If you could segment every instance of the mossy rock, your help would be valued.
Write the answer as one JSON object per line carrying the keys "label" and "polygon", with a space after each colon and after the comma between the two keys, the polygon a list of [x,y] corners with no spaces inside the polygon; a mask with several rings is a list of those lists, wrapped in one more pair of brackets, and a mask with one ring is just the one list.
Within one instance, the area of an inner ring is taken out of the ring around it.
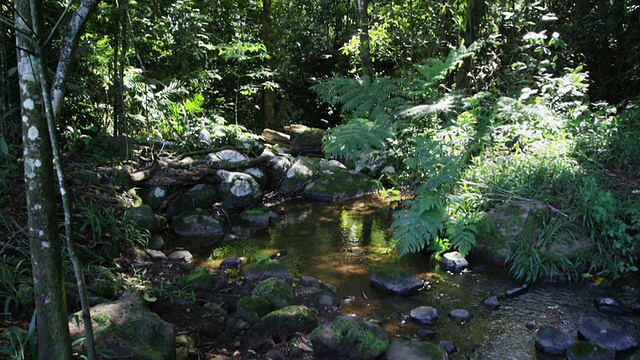
{"label": "mossy rock", "polygon": [[280,309],[292,304],[295,298],[295,291],[291,283],[281,278],[272,277],[262,281],[257,284],[252,293],[253,296],[265,298],[272,305],[274,309]]}
{"label": "mossy rock", "polygon": [[319,201],[338,201],[352,199],[364,196],[370,194],[374,191],[376,184],[374,179],[362,173],[351,170],[345,170],[335,169],[333,170],[321,172],[313,182],[306,186],[303,193],[303,197],[310,200]]}
{"label": "mossy rock", "polygon": [[254,262],[249,264],[244,268],[243,273],[245,280],[251,284],[255,284],[263,280],[273,277],[284,279],[290,282],[294,281],[287,267],[275,260],[273,261],[268,261]]}
{"label": "mossy rock", "polygon": [[180,213],[198,208],[203,209],[208,209],[213,206],[217,199],[217,193],[215,187],[209,184],[197,184],[182,194],[176,197],[167,204],[166,213],[169,218],[176,216]]}
{"label": "mossy rock", "polygon": [[329,358],[343,357],[351,359],[375,359],[387,350],[389,343],[388,335],[382,327],[376,324],[367,321],[359,317],[351,316],[342,316],[329,323],[324,324],[313,331],[310,338],[315,352],[317,355]]}
{"label": "mossy rock", "polygon": [[586,341],[577,341],[571,345],[567,351],[566,356],[568,360],[615,360],[615,351],[608,347],[598,343]]}
{"label": "mossy rock", "polygon": [[182,278],[182,282],[183,286],[192,286],[204,289],[214,289],[218,284],[217,278],[211,274],[204,268],[198,268]]}
{"label": "mossy rock", "polygon": [[371,284],[379,288],[394,294],[409,294],[417,291],[424,286],[424,282],[414,274],[405,270],[393,267],[381,269],[373,272],[371,278]]}
{"label": "mossy rock", "polygon": [[202,210],[195,210],[181,213],[175,218],[172,225],[172,229],[178,236],[187,237],[221,237],[224,233],[224,229],[218,220],[212,215],[206,211]]}
{"label": "mossy rock", "polygon": [[248,297],[244,297],[239,300],[237,305],[236,314],[241,318],[251,323],[255,323],[274,309],[271,304],[267,299],[257,296],[250,296]]}
{"label": "mossy rock", "polygon": [[153,209],[148,205],[144,204],[137,207],[131,207],[127,209],[124,216],[129,219],[136,223],[139,228],[146,229],[151,234],[155,234],[161,231],[166,225],[166,220],[163,218],[154,214]]}
{"label": "mossy rock", "polygon": [[243,211],[239,216],[241,221],[245,224],[249,226],[262,227],[267,227],[275,223],[278,219],[278,215],[274,211],[267,207],[263,206],[258,207],[250,208]]}
{"label": "mossy rock", "polygon": [[252,333],[259,336],[264,336],[273,338],[275,342],[286,341],[292,335],[296,333],[308,333],[317,327],[319,323],[318,318],[316,313],[305,306],[299,305],[291,305],[269,313],[260,319],[252,329]]}
{"label": "mossy rock", "polygon": [[412,360],[416,359],[425,360],[446,360],[449,358],[445,349],[441,346],[425,341],[411,341],[399,339],[392,339],[386,351],[385,356],[388,359],[393,359]]}

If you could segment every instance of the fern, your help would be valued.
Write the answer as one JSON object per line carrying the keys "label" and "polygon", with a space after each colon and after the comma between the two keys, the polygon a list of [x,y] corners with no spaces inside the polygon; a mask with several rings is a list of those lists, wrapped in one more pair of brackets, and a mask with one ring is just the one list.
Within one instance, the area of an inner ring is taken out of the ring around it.
{"label": "fern", "polygon": [[383,150],[387,148],[387,139],[393,137],[393,132],[388,122],[375,123],[361,118],[356,118],[343,125],[328,130],[326,135],[323,140],[323,146],[326,153],[331,154],[331,156],[348,160],[356,158],[360,152],[370,153],[376,150]]}
{"label": "fern", "polygon": [[445,231],[451,247],[455,248],[464,256],[466,256],[476,244],[477,227],[475,224],[477,221],[477,214],[467,215],[458,220],[452,218],[445,226]]}
{"label": "fern", "polygon": [[406,209],[394,213],[394,221],[390,227],[394,232],[394,236],[399,257],[409,254],[421,251],[435,240],[443,229],[443,225],[447,217],[445,211],[444,201],[440,198],[438,194],[433,192],[419,194],[414,200],[405,201]]}
{"label": "fern", "polygon": [[321,99],[326,102],[336,105],[342,104],[342,115],[349,118],[363,118],[375,121],[389,116],[397,109],[406,103],[405,99],[401,97],[402,91],[394,80],[382,77],[371,81],[370,77],[366,76],[359,79],[347,78],[335,78],[312,87],[311,89],[317,92]]}

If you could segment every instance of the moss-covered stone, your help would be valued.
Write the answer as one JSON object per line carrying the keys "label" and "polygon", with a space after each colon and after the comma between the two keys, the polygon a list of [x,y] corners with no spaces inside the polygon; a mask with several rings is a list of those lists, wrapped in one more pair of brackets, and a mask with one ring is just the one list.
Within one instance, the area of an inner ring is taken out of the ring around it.
{"label": "moss-covered stone", "polygon": [[183,277],[182,282],[183,286],[189,286],[189,285],[205,289],[214,289],[217,285],[217,278],[209,273],[206,269],[202,268],[198,268],[190,273]]}
{"label": "moss-covered stone", "polygon": [[295,292],[291,283],[281,278],[271,277],[258,283],[254,289],[252,294],[253,296],[265,298],[272,305],[274,309],[280,309],[292,304],[295,298]]}
{"label": "moss-covered stone", "polygon": [[334,201],[351,199],[363,196],[371,193],[375,187],[375,181],[370,177],[362,173],[351,170],[345,170],[335,169],[320,173],[316,179],[306,187],[303,193],[304,197],[312,200],[323,201]]}
{"label": "moss-covered stone", "polygon": [[274,309],[271,304],[267,299],[257,296],[242,297],[238,302],[236,312],[238,316],[247,321],[251,323],[255,323]]}
{"label": "moss-covered stone", "polygon": [[389,345],[388,335],[383,328],[376,324],[371,323],[361,318],[353,316],[342,316],[331,322],[322,325],[314,330],[311,334],[311,340],[315,353],[320,356],[333,357],[347,357],[353,359],[375,359],[385,351]]}
{"label": "moss-covered stone", "polygon": [[414,274],[405,270],[393,267],[381,269],[373,272],[371,278],[371,284],[386,291],[397,294],[408,294],[418,290],[424,286],[424,282]]}
{"label": "moss-covered stone", "polygon": [[261,318],[259,322],[252,328],[252,333],[262,336],[270,337],[277,341],[286,341],[292,335],[297,332],[308,333],[318,326],[319,322],[316,313],[305,306],[299,305],[292,305],[272,312]]}
{"label": "moss-covered stone", "polygon": [[195,210],[180,213],[174,220],[172,225],[172,229],[177,235],[185,237],[219,237],[224,235],[224,229],[218,220],[214,216],[207,212],[202,210]]}
{"label": "moss-covered stone", "polygon": [[605,346],[598,343],[586,341],[577,341],[571,345],[567,351],[566,355],[568,360],[615,360],[615,351],[610,348]]}
{"label": "moss-covered stone", "polygon": [[198,208],[203,209],[207,209],[213,206],[217,199],[217,193],[215,187],[209,184],[198,184],[193,187],[184,193],[176,197],[167,204],[166,213],[170,218],[183,212],[192,210]]}
{"label": "moss-covered stone", "polygon": [[385,356],[389,359],[413,359],[436,360],[445,360],[449,358],[447,353],[443,347],[426,341],[412,341],[397,339],[392,339],[386,351]]}
{"label": "moss-covered stone", "polygon": [[260,281],[267,279],[271,277],[276,277],[284,279],[292,283],[292,277],[287,267],[281,263],[275,260],[273,261],[264,261],[251,263],[246,266],[243,271],[244,278],[251,284],[255,284]]}

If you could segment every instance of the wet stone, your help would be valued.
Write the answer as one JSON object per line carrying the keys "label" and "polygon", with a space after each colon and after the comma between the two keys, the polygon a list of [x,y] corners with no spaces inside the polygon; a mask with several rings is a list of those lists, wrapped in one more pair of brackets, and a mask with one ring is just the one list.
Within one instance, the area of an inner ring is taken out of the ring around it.
{"label": "wet stone", "polygon": [[568,360],[615,360],[615,351],[608,347],[601,344],[595,342],[581,341],[577,341],[569,347],[567,351],[566,356]]}
{"label": "wet stone", "polygon": [[430,325],[434,324],[437,320],[438,316],[438,312],[435,308],[428,306],[421,306],[411,310],[410,314],[411,318],[421,323]]}
{"label": "wet stone", "polygon": [[311,276],[302,276],[299,281],[300,285],[305,286],[315,286],[321,282],[317,279]]}
{"label": "wet stone", "polygon": [[159,261],[157,262],[163,261],[167,261],[168,259],[166,255],[161,251],[149,249],[146,249],[145,252],[149,257],[152,261]]}
{"label": "wet stone", "polygon": [[177,250],[168,255],[168,260],[173,261],[189,263],[193,260],[193,256],[189,251],[185,250]]}
{"label": "wet stone", "polygon": [[469,266],[468,261],[458,252],[449,252],[444,254],[440,260],[440,264],[443,270],[455,272],[459,272],[463,270]]}
{"label": "wet stone", "polygon": [[230,257],[232,258],[225,258],[220,264],[218,270],[231,269],[239,269],[242,264],[242,259],[234,257]]}
{"label": "wet stone", "polygon": [[326,295],[322,295],[319,300],[318,303],[321,307],[329,307],[333,306],[333,299],[329,296],[325,294]]}
{"label": "wet stone", "polygon": [[451,355],[452,354],[456,353],[458,350],[456,346],[455,346],[453,342],[445,340],[439,342],[439,346],[440,346],[445,349],[446,352]]}
{"label": "wet stone", "polygon": [[523,295],[525,293],[528,291],[528,285],[524,284],[526,285],[524,285],[520,287],[508,290],[504,293],[507,298],[511,298]]}
{"label": "wet stone", "polygon": [[437,335],[438,334],[434,331],[429,329],[422,329],[417,332],[418,337],[425,340],[430,340],[434,339]]}
{"label": "wet stone", "polygon": [[453,321],[459,324],[461,324],[467,322],[473,318],[472,314],[468,311],[464,309],[454,309],[456,310],[452,310],[449,314],[449,318]]}
{"label": "wet stone", "polygon": [[579,334],[588,341],[596,342],[603,345],[607,346],[616,351],[625,351],[639,346],[637,340],[624,330],[617,328],[612,324],[606,320],[594,318],[588,318],[581,323],[578,329]]}
{"label": "wet stone", "polygon": [[425,341],[412,341],[400,339],[392,339],[386,352],[383,359],[388,360],[423,360],[427,359],[434,360],[445,360],[449,358],[445,350],[441,346]]}
{"label": "wet stone", "polygon": [[320,288],[332,294],[333,294],[337,293],[337,289],[335,286],[328,284],[324,283],[320,283]]}
{"label": "wet stone", "polygon": [[497,297],[498,296],[491,296],[483,300],[483,305],[492,310],[496,310],[500,307],[500,303]]}
{"label": "wet stone", "polygon": [[572,344],[576,342],[576,340],[560,330],[547,326],[543,326],[539,329],[535,344],[536,348],[548,354],[560,355],[564,355]]}
{"label": "wet stone", "polygon": [[424,287],[424,281],[415,275],[407,271],[393,268],[389,268],[374,272],[371,277],[371,284],[377,287],[385,290],[391,293],[400,295],[409,294],[419,291],[420,289]]}
{"label": "wet stone", "polygon": [[607,297],[598,299],[596,303],[596,307],[601,311],[608,314],[618,315],[622,315],[626,313],[626,311],[624,307],[614,299],[609,297]]}

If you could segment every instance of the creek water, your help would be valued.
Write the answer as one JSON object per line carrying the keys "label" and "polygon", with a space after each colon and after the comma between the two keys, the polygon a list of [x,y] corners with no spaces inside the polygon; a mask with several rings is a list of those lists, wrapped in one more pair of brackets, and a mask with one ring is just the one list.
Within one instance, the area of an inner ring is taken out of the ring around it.
{"label": "creek water", "polygon": [[[451,340],[459,350],[451,359],[557,359],[535,351],[536,326],[553,326],[575,337],[580,320],[592,316],[604,318],[640,339],[640,317],[636,315],[617,316],[600,313],[594,306],[594,299],[605,296],[640,296],[640,281],[623,285],[559,284],[534,285],[523,295],[514,298],[502,299],[498,310],[490,310],[482,305],[482,300],[491,295],[501,296],[508,290],[521,286],[509,277],[505,269],[470,257],[471,270],[455,274],[441,270],[424,255],[406,256],[392,265],[411,271],[427,282],[426,288],[414,295],[404,296],[388,295],[370,286],[371,271],[389,265],[394,259],[388,255],[390,237],[389,226],[392,220],[389,204],[376,196],[340,203],[285,203],[274,209],[280,215],[280,221],[269,229],[252,232],[245,239],[235,241],[231,244],[207,246],[191,249],[198,262],[197,266],[216,268],[222,257],[239,257],[260,254],[271,257],[280,255],[280,261],[289,268],[295,279],[306,274],[338,288],[334,300],[343,302],[342,313],[353,314],[378,322],[393,337],[414,338],[419,330],[428,329],[436,332],[435,342]],[[411,309],[425,305],[438,309],[439,318],[435,325],[418,324],[409,317]],[[460,326],[447,318],[449,311],[462,308],[470,311],[474,319]],[[620,355],[619,359],[640,359],[640,351]],[[211,260],[211,253],[219,255],[219,259]],[[247,229],[236,228],[237,233]]]}

